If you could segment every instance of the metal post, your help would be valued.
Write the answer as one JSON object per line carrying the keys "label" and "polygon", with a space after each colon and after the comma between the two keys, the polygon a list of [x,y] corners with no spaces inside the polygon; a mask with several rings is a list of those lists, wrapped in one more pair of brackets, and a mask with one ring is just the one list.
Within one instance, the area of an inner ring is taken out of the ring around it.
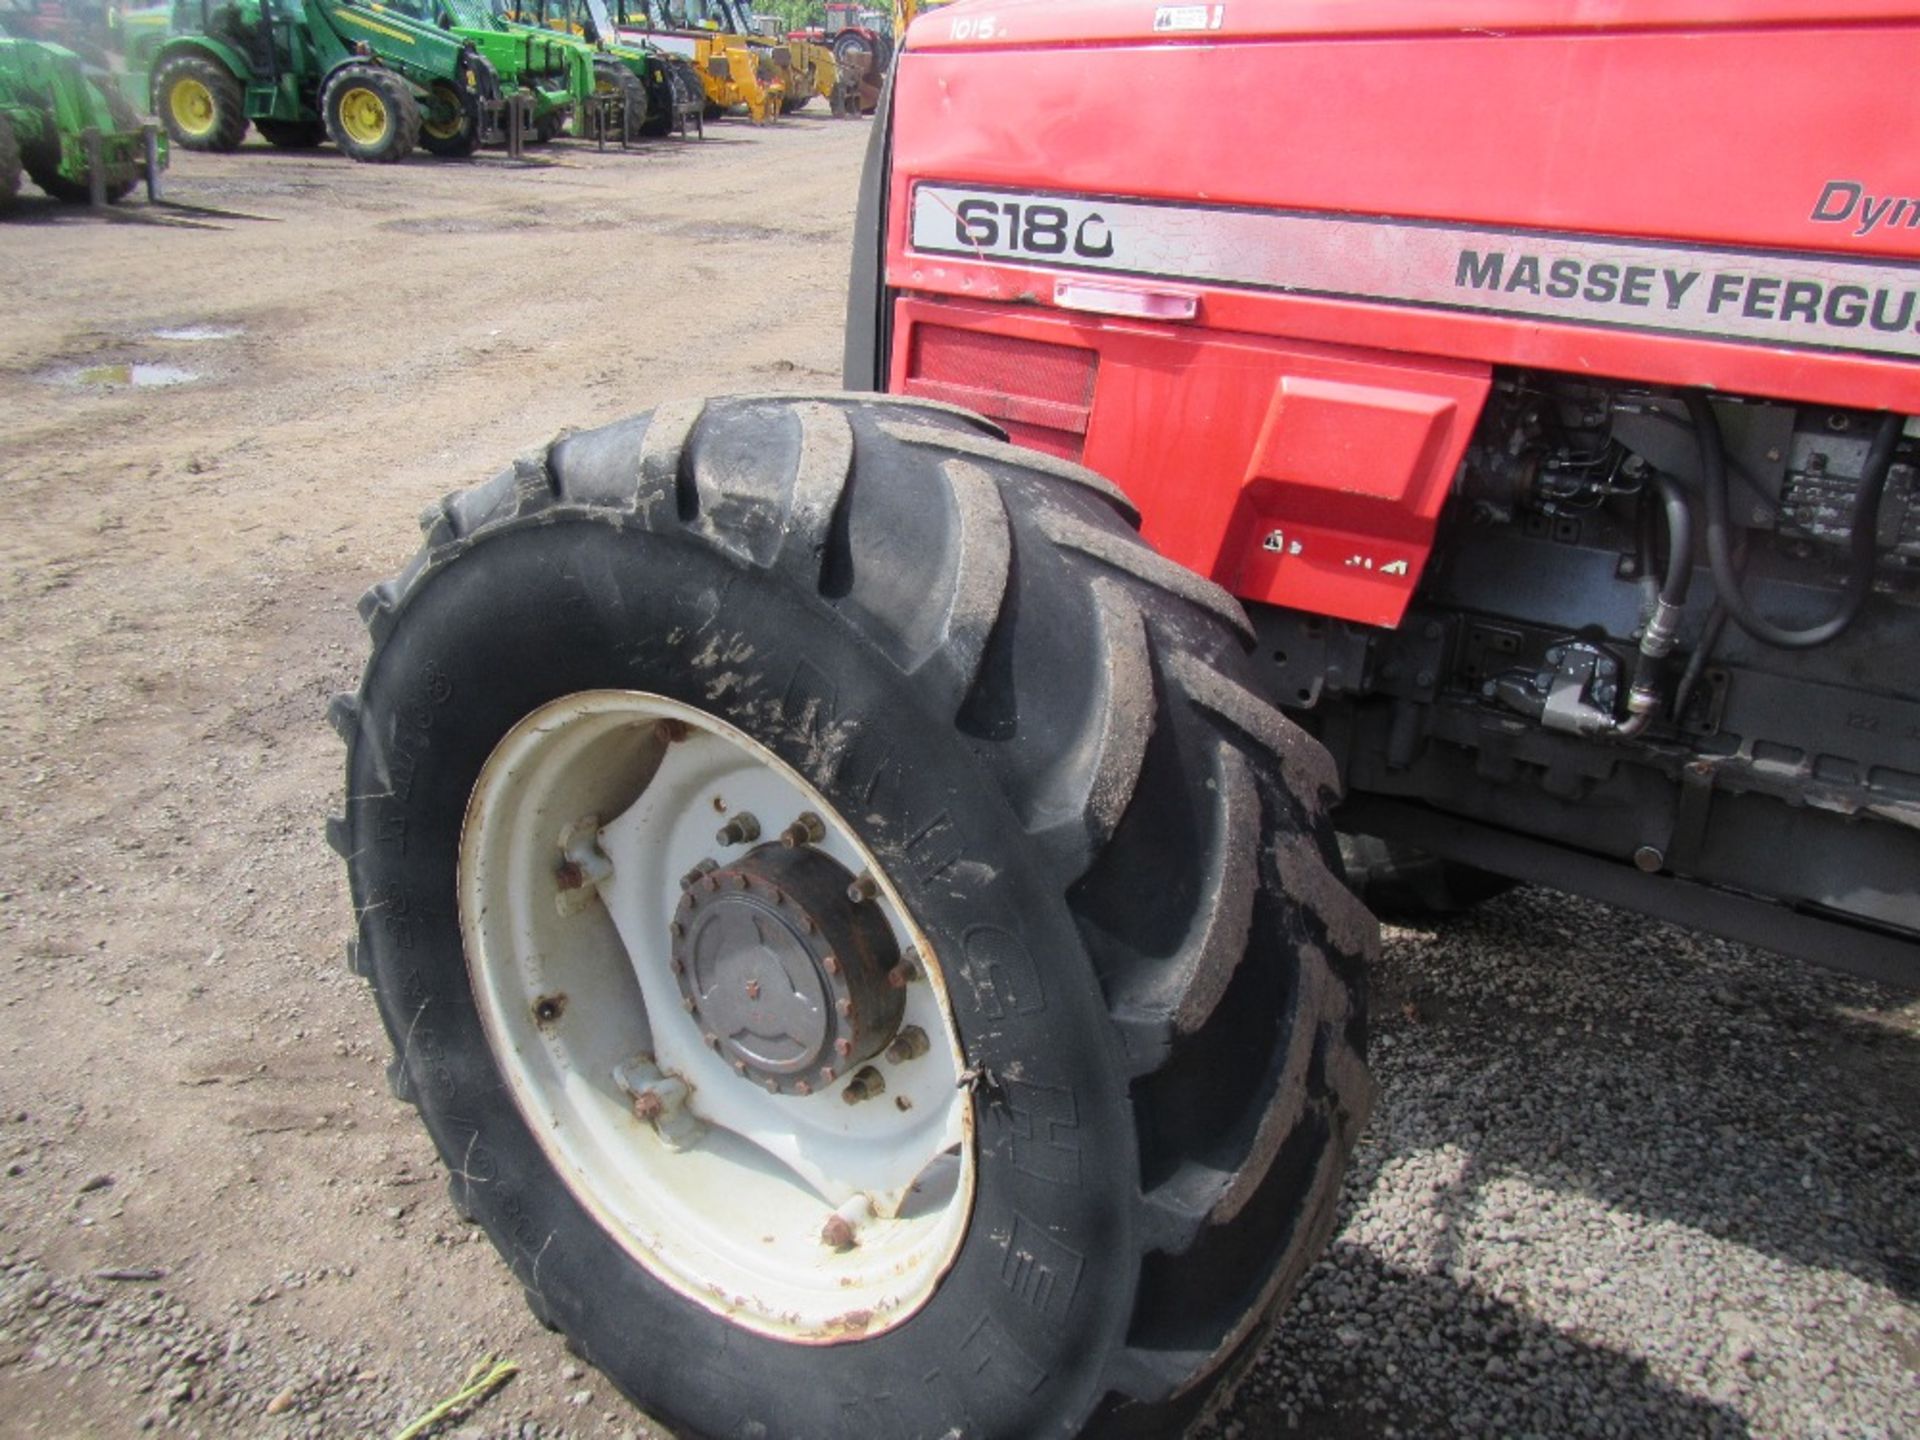
{"label": "metal post", "polygon": [[82,133],[82,142],[88,170],[88,182],[90,205],[96,209],[103,209],[107,206],[106,191],[106,180],[101,133],[97,128],[89,127]]}
{"label": "metal post", "polygon": [[523,159],[524,139],[524,96],[517,91],[507,99],[507,146],[509,158],[516,161]]}
{"label": "metal post", "polygon": [[158,153],[158,126],[152,122],[146,122],[142,128],[147,196],[150,203],[158,203],[161,198],[162,184]]}

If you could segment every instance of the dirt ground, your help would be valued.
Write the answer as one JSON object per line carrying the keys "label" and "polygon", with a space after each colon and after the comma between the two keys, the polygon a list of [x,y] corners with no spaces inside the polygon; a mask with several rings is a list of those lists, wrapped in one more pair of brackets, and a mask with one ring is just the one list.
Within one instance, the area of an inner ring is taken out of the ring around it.
{"label": "dirt ground", "polygon": [[[29,199],[0,232],[0,474],[5,601],[0,620],[0,1258],[24,1256],[116,1303],[132,1283],[91,1280],[99,1268],[165,1270],[157,1289],[224,1340],[238,1323],[266,1362],[229,1407],[174,1403],[152,1374],[39,1367],[0,1343],[0,1432],[124,1435],[157,1409],[204,1433],[255,1433],[261,1406],[289,1386],[329,1436],[449,1392],[483,1351],[510,1355],[530,1370],[495,1406],[548,1426],[626,1409],[595,1375],[565,1379],[565,1354],[532,1320],[492,1252],[454,1218],[425,1135],[383,1085],[384,1042],[363,987],[341,964],[350,917],[342,869],[320,841],[340,784],[341,748],[322,720],[329,693],[354,686],[366,648],[353,601],[413,550],[419,509],[565,427],[595,424],[678,395],[836,385],[852,193],[868,126],[805,112],[764,131],[723,120],[702,141],[654,143],[627,155],[557,144],[540,167],[421,160],[390,168],[248,146],[233,156],[179,155],[168,181],[171,198],[272,219],[198,231],[99,222]],[[145,390],[116,385],[118,364],[180,367],[194,380]],[[312,1367],[366,1374],[344,1388]],[[179,328],[228,338],[155,339]]]}
{"label": "dirt ground", "polygon": [[[761,131],[736,122],[625,155],[557,145],[543,163],[354,165],[328,152],[179,156],[169,184],[177,199],[263,217],[201,230],[105,223],[31,200],[0,232],[0,1092],[0,1435],[382,1435],[450,1392],[483,1356],[507,1356],[522,1373],[450,1434],[524,1436],[658,1434],[532,1320],[503,1264],[453,1212],[426,1136],[382,1082],[387,1046],[364,988],[341,963],[350,916],[341,867],[321,841],[340,784],[341,750],[322,720],[329,694],[353,686],[366,649],[353,601],[412,552],[418,510],[554,434],[697,393],[835,386],[854,179],[868,128],[809,113]],[[1915,1114],[1920,1005],[1864,986],[1783,990],[1786,962],[1557,900],[1517,897],[1451,940],[1400,934],[1381,984],[1384,1098],[1354,1192],[1359,1214],[1315,1283],[1301,1344],[1333,1355],[1324,1395],[1285,1376],[1256,1384],[1223,1433],[1256,1435],[1335,1413],[1339,1434],[1474,1433],[1448,1386],[1497,1388],[1483,1433],[1567,1433],[1525,1356],[1583,1369],[1621,1413],[1620,1434],[1897,1433],[1912,1420],[1920,1351]],[[1742,1065],[1773,1065],[1695,1148],[1686,1106],[1635,1118],[1590,1095],[1609,1125],[1535,1112],[1557,1089],[1489,1051],[1530,1025],[1587,1078],[1635,1071],[1638,1034],[1710,1095]],[[1400,1174],[1418,1205],[1460,1188],[1400,1163],[1402,1153],[1492,1153],[1507,1111],[1535,1116],[1485,1184],[1507,1211],[1481,1249],[1464,1221],[1461,1259],[1385,1261],[1384,1189]],[[1517,1203],[1546,1232],[1704,1237],[1690,1250],[1626,1249],[1594,1288],[1644,1287],[1645,1306],[1617,1310],[1500,1273]],[[1678,1287],[1676,1266],[1720,1276],[1734,1251],[1757,1260],[1752,1304],[1807,1275],[1829,1286],[1756,1351],[1660,1350],[1659,1324],[1717,1326],[1737,1297]],[[1448,1320],[1401,1352],[1361,1344],[1369,1319],[1409,1314],[1409,1294],[1441,1315],[1479,1295],[1499,1354],[1403,1390],[1437,1356],[1458,1357]],[[1751,1174],[1790,1176],[1793,1194],[1721,1226],[1686,1174],[1739,1192]],[[1859,1366],[1887,1428],[1823,1421],[1824,1385],[1853,1386]],[[1543,966],[1579,968],[1591,1008],[1569,1020]],[[1536,1168],[1539,1128],[1565,1125],[1567,1158]],[[1822,1040],[1821,1024],[1844,1011],[1863,1041]],[[1819,1149],[1802,1133],[1808,1106],[1829,1108]],[[1769,1390],[1763,1361],[1807,1386]],[[1569,1195],[1592,1204],[1561,1223],[1550,1212]],[[1591,1406],[1585,1390],[1554,1392],[1570,1414]]]}

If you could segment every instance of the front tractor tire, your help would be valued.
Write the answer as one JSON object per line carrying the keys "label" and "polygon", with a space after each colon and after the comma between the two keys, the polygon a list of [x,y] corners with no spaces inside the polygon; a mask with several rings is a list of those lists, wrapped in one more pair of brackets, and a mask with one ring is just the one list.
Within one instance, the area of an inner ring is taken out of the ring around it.
{"label": "front tractor tire", "polygon": [[456,80],[440,78],[431,85],[428,105],[421,117],[420,146],[438,158],[460,159],[472,156],[480,147],[485,127],[484,112],[480,95],[475,90]]}
{"label": "front tractor tire", "polygon": [[178,55],[163,62],[153,80],[153,105],[172,142],[186,149],[227,153],[240,147],[248,128],[242,82],[220,63],[204,55]]}
{"label": "front tractor tire", "polygon": [[616,139],[623,137],[637,138],[645,134],[649,111],[645,84],[633,70],[618,61],[600,60],[594,63],[595,94],[616,96],[617,104],[609,123],[615,127],[607,138]]}
{"label": "front tractor tire", "polygon": [[328,134],[337,148],[354,160],[369,163],[396,163],[412,153],[419,141],[423,116],[408,84],[392,72],[376,66],[356,63],[342,66],[327,78],[320,103]]}
{"label": "front tractor tire", "polygon": [[389,1075],[445,1157],[457,1206],[484,1226],[540,1314],[643,1408],[682,1434],[779,1436],[1177,1434],[1251,1351],[1330,1233],[1342,1170],[1368,1109],[1362,986],[1378,928],[1338,880],[1329,757],[1257,695],[1245,615],[1231,596],[1147,548],[1125,497],[1089,470],[1009,445],[987,421],[950,407],[863,395],[684,402],[555,443],[424,514],[425,547],[360,605],[374,645],[359,690],[330,709],[347,745],[346,807],[328,839],[347,860],[358,929],[350,962],[369,981],[397,1053]]}

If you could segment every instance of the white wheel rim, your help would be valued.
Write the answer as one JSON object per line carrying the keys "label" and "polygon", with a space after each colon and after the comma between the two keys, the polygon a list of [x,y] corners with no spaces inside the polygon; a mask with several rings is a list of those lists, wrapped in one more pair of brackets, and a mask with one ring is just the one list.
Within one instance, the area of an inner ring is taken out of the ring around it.
{"label": "white wheel rim", "polygon": [[[931,1296],[963,1239],[974,1191],[973,1117],[939,959],[870,852],[811,784],[748,736],[711,715],[655,694],[591,690],[549,703],[520,722],[489,756],[469,803],[461,842],[458,904],[474,996],[495,1058],[529,1127],[572,1192],[635,1259],[677,1292],[749,1329],[803,1343],[833,1343],[877,1334],[905,1320]],[[709,858],[727,867],[776,837],[808,811],[825,830],[810,848],[876,881],[875,906],[918,977],[905,985],[905,1027],[917,1026],[930,1044],[917,1058],[877,1055],[826,1080],[809,1070],[812,1094],[770,1094],[734,1052],[716,1053],[706,1019],[675,978],[669,928],[682,901],[682,877]],[[675,1097],[674,1079],[688,1086],[685,1102],[656,1120],[636,1117],[634,1089]],[[760,822],[757,843],[721,845],[715,831],[744,812]],[[854,1105],[844,1098],[852,1076],[869,1067],[881,1074],[886,1092]],[[836,1211],[845,1223],[834,1237],[845,1249],[822,1237]],[[705,1130],[689,1143],[687,1111]]]}

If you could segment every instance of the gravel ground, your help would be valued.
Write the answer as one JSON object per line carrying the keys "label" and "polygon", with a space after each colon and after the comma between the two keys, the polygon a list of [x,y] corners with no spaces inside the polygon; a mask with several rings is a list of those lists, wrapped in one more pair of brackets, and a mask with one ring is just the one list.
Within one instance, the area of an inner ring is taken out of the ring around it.
{"label": "gravel ground", "polygon": [[[851,191],[866,129],[806,115],[763,131],[717,124],[705,145],[604,156],[562,145],[546,167],[345,164],[330,155],[179,156],[171,182],[179,198],[276,217],[215,232],[100,225],[35,202],[6,226],[9,324],[0,331],[0,790],[0,1436],[389,1436],[492,1354],[522,1366],[508,1387],[439,1433],[519,1439],[659,1434],[531,1320],[505,1267],[452,1212],[431,1146],[380,1081],[387,1046],[362,986],[339,963],[349,906],[319,827],[339,788],[340,750],[322,720],[327,695],[352,684],[365,649],[352,601],[408,553],[419,508],[553,433],[706,391],[825,388],[834,384]],[[1920,1436],[1920,1002],[1547,892],[1521,891],[1436,931],[1393,930],[1375,990],[1378,1103],[1332,1248],[1212,1435]],[[89,389],[62,376],[152,360],[185,365],[199,378],[157,390]],[[207,325],[228,338],[165,339]]]}
{"label": "gravel ground", "polygon": [[1345,1436],[1895,1436],[1920,1434],[1920,1148],[1920,1002],[1550,891],[1517,891],[1433,932],[1390,928],[1375,995],[1378,1106],[1347,1186],[1347,1222],[1213,1434],[1230,1437],[1290,1429]]}

